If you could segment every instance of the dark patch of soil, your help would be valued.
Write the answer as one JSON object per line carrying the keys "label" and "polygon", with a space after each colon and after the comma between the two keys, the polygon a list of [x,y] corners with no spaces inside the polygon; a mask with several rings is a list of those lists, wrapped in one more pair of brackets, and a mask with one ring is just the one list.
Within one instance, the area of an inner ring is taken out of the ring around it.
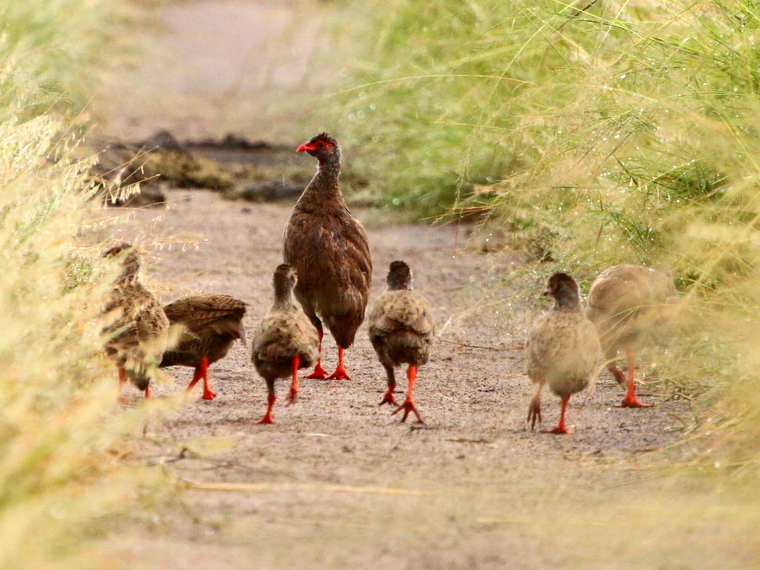
{"label": "dark patch of soil", "polygon": [[[132,142],[107,142],[94,139],[88,143],[87,153],[96,152],[99,160],[91,169],[92,178],[103,186],[104,201],[109,205],[135,207],[164,204],[167,189],[185,189],[200,188],[223,192],[224,198],[257,202],[295,200],[313,175],[314,166],[297,155],[294,145],[276,145],[261,141],[252,141],[230,134],[221,139],[205,139],[198,141],[180,141],[168,131],[157,131],[149,140]],[[344,176],[349,190],[366,187],[367,181],[349,170]]]}

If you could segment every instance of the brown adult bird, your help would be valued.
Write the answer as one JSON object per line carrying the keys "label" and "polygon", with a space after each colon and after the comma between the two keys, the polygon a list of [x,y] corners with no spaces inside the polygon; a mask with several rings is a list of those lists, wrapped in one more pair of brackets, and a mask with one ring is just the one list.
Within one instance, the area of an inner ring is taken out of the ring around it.
{"label": "brown adult bird", "polygon": [[179,299],[165,306],[164,311],[170,322],[172,327],[179,327],[181,331],[177,344],[171,349],[164,352],[160,367],[168,367],[178,365],[195,368],[194,377],[185,391],[189,392],[199,380],[203,378],[203,389],[202,400],[213,400],[216,396],[209,386],[208,366],[225,357],[234,342],[239,339],[245,344],[245,332],[242,321],[246,311],[246,303],[228,295],[203,294]]}
{"label": "brown adult bird", "polygon": [[556,300],[553,309],[539,318],[534,324],[526,342],[527,374],[534,383],[538,383],[538,391],[530,402],[527,420],[533,429],[537,420],[541,422],[540,394],[544,384],[548,383],[552,392],[561,398],[562,405],[559,425],[548,433],[568,434],[565,421],[567,406],[570,396],[585,389],[596,370],[601,356],[601,347],[595,326],[584,314],[581,308],[577,283],[571,276],[565,273],[555,273],[550,279],[544,295],[550,295]]}
{"label": "brown adult bird", "polygon": [[140,261],[139,253],[133,245],[128,243],[121,243],[104,252],[101,257],[114,260],[119,266],[118,274],[113,283],[107,304],[102,314],[107,321],[102,330],[106,352],[116,363],[119,371],[120,388],[128,379],[139,389],[144,391],[146,397],[150,397],[150,381],[155,378],[157,367],[167,346],[169,326],[169,322],[159,302],[139,281]]}
{"label": "brown adult bird", "polygon": [[412,275],[409,267],[404,261],[395,261],[391,263],[387,279],[388,289],[377,299],[369,315],[369,338],[382,364],[386,370],[388,389],[380,405],[387,403],[397,405],[393,393],[396,383],[393,368],[407,363],[408,388],[405,401],[395,409],[392,415],[403,410],[402,423],[410,412],[414,413],[420,423],[424,423],[414,404],[413,391],[418,367],[427,363],[435,328],[430,307],[426,299],[412,290]]}
{"label": "brown adult bird", "polygon": [[258,325],[255,330],[252,343],[252,360],[258,372],[266,381],[268,393],[268,404],[266,413],[259,423],[266,424],[273,423],[271,415],[273,405],[276,399],[274,385],[276,379],[292,375],[292,382],[287,404],[293,403],[296,399],[298,391],[298,370],[311,366],[317,361],[318,356],[319,338],[317,330],[301,309],[294,305],[292,298],[292,291],[296,280],[295,271],[288,264],[281,264],[276,268],[273,279],[274,289],[274,303],[271,310]]}
{"label": "brown adult bird", "polygon": [[337,141],[326,133],[321,133],[299,147],[297,152],[307,152],[318,160],[318,171],[306,188],[295,206],[287,224],[284,235],[284,261],[295,268],[298,276],[294,292],[304,311],[318,331],[320,357],[310,378],[326,379],[326,374],[321,365],[321,355],[323,332],[323,320],[338,344],[338,366],[328,379],[350,379],[344,364],[344,350],[352,345],[357,330],[364,318],[371,282],[372,265],[366,232],[360,223],[351,215],[340,190],[339,179],[341,151]]}
{"label": "brown adult bird", "polygon": [[[597,327],[606,358],[613,363],[607,368],[614,376],[617,382],[627,391],[619,407],[650,407],[652,404],[643,404],[637,400],[634,386],[635,350],[668,324],[672,317],[677,293],[671,277],[665,272],[644,266],[623,264],[611,267],[602,272],[592,284],[587,301],[586,315]],[[620,352],[625,352],[628,366],[628,378],[615,364],[614,360]]]}

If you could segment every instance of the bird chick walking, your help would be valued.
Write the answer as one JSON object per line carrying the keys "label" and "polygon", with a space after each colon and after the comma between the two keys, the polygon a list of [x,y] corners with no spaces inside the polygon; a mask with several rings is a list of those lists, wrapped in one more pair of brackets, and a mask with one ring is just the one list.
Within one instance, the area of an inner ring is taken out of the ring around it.
{"label": "bird chick walking", "polygon": [[561,398],[561,412],[559,424],[548,433],[567,434],[566,417],[567,406],[570,396],[585,389],[596,370],[601,356],[601,347],[596,329],[592,322],[586,318],[581,308],[577,283],[571,276],[565,273],[555,273],[550,279],[544,295],[550,295],[556,300],[553,309],[538,319],[529,334],[525,347],[527,362],[527,374],[534,383],[538,383],[538,390],[530,402],[527,419],[533,430],[536,422],[541,422],[540,393],[547,382],[552,392]]}
{"label": "bird chick walking", "polygon": [[318,358],[319,337],[316,329],[300,308],[293,304],[292,292],[296,279],[295,271],[288,264],[281,264],[275,270],[273,279],[274,289],[274,303],[271,310],[257,326],[253,336],[251,358],[259,375],[265,380],[268,392],[267,411],[259,423],[266,424],[273,423],[271,412],[276,399],[275,394],[275,379],[292,376],[291,388],[288,397],[288,404],[295,402],[298,391],[298,369],[312,366]]}
{"label": "bird chick walking", "polygon": [[427,363],[434,334],[435,326],[430,307],[426,299],[412,290],[412,275],[409,267],[404,261],[395,261],[391,263],[387,279],[388,289],[377,299],[369,315],[369,338],[386,372],[388,389],[380,405],[386,404],[397,405],[393,393],[396,384],[394,368],[408,363],[407,377],[408,381],[407,395],[404,402],[394,410],[393,415],[403,410],[402,423],[412,411],[420,423],[423,422],[415,406],[413,394],[418,367]]}
{"label": "bird chick walking", "polygon": [[102,313],[106,323],[102,330],[106,352],[117,364],[119,375],[119,391],[128,378],[140,390],[144,391],[145,397],[150,397],[150,382],[155,378],[158,365],[167,346],[169,326],[169,321],[157,299],[139,281],[140,257],[136,248],[131,243],[121,243],[107,250],[101,257],[118,263],[118,273],[115,279],[105,308]]}
{"label": "bird chick walking", "polygon": [[179,365],[195,368],[193,379],[185,390],[189,392],[199,380],[203,379],[203,389],[202,400],[213,400],[216,394],[210,389],[208,377],[208,366],[224,358],[235,341],[240,340],[246,343],[242,320],[246,312],[246,303],[228,295],[205,294],[178,299],[164,307],[164,311],[172,326],[182,328],[177,345],[164,353],[160,367],[167,367]]}
{"label": "bird chick walking", "polygon": [[[608,268],[597,277],[590,288],[585,315],[596,325],[606,358],[612,362],[608,368],[626,393],[619,407],[649,407],[652,405],[641,403],[636,397],[634,380],[635,362],[635,351],[668,325],[672,318],[677,294],[672,278],[666,273],[649,267],[623,264]],[[620,352],[626,353],[628,372],[627,377],[614,363]]]}

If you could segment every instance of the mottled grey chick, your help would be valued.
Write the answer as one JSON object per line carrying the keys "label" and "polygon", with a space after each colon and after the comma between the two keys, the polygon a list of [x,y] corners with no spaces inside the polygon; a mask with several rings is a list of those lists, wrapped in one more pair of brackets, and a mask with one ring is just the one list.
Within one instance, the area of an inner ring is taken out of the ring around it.
{"label": "mottled grey chick", "polygon": [[551,391],[563,400],[559,425],[549,433],[562,434],[569,433],[565,425],[566,409],[570,396],[585,389],[598,366],[601,355],[601,347],[595,326],[584,314],[581,308],[577,283],[571,276],[565,273],[556,273],[550,279],[544,295],[552,295],[556,301],[553,309],[538,319],[529,334],[525,347],[527,362],[527,374],[533,382],[539,384],[538,391],[531,400],[527,419],[534,429],[536,420],[541,421],[540,394],[544,384],[548,383]]}
{"label": "mottled grey chick", "polygon": [[102,314],[107,323],[102,330],[106,352],[116,362],[119,372],[120,387],[128,379],[139,389],[144,391],[146,397],[150,396],[150,381],[155,378],[158,365],[167,346],[168,339],[169,321],[156,298],[139,282],[140,257],[135,247],[128,243],[122,243],[104,252],[101,257],[114,260],[119,266],[119,272],[115,280],[106,306]]}
{"label": "mottled grey chick", "polygon": [[272,423],[271,412],[275,399],[274,380],[292,375],[292,384],[288,399],[289,404],[294,402],[298,392],[297,374],[299,369],[312,366],[317,360],[319,353],[319,336],[317,330],[303,311],[293,303],[292,292],[296,279],[295,270],[287,264],[281,264],[276,269],[273,280],[274,284],[274,303],[272,309],[257,326],[253,335],[252,350],[252,360],[258,372],[266,381],[268,392],[268,407],[265,415],[259,423],[267,424]]}
{"label": "mottled grey chick", "polygon": [[203,399],[212,401],[216,394],[209,388],[208,373],[208,366],[225,357],[234,342],[239,339],[245,344],[245,331],[243,327],[242,320],[246,312],[246,303],[228,295],[204,294],[179,299],[165,306],[164,310],[172,327],[181,327],[181,335],[176,346],[164,353],[160,367],[168,367],[178,365],[195,368],[194,376],[186,391],[190,391],[199,380],[203,378]]}
{"label": "mottled grey chick", "polygon": [[[623,264],[611,267],[602,272],[591,285],[585,314],[596,325],[607,360],[613,360],[608,368],[618,382],[627,392],[619,407],[650,407],[652,404],[642,404],[636,398],[634,382],[634,359],[635,349],[643,344],[657,332],[666,328],[673,316],[677,294],[672,278],[664,272],[643,266]],[[614,360],[621,351],[626,353],[628,368],[628,377],[616,366]]]}
{"label": "mottled grey chick", "polygon": [[386,370],[388,389],[380,405],[387,403],[396,405],[393,391],[396,385],[393,368],[408,363],[408,387],[406,399],[392,414],[404,410],[403,422],[412,411],[420,422],[423,422],[413,402],[413,389],[418,367],[427,363],[435,329],[435,325],[429,305],[425,298],[413,291],[411,287],[412,277],[408,265],[402,261],[395,261],[390,264],[390,268],[387,278],[388,288],[376,301],[369,317],[369,338],[382,364]]}

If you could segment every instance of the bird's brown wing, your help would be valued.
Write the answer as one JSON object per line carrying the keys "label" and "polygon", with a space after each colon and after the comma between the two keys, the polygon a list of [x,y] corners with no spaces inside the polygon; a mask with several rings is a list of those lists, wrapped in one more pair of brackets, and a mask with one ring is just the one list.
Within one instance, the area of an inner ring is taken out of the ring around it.
{"label": "bird's brown wing", "polygon": [[596,324],[609,357],[613,357],[616,352],[626,346],[638,343],[643,336],[656,331],[650,330],[670,321],[673,302],[677,296],[672,280],[667,274],[650,268],[634,265],[618,265],[607,269],[598,276],[591,286],[588,299],[587,316]]}
{"label": "bird's brown wing", "polygon": [[297,280],[294,293],[308,315],[320,314],[341,346],[349,346],[355,333],[364,318],[371,282],[372,265],[366,233],[360,223],[351,216],[347,209],[341,208],[334,211],[315,213],[293,211],[285,236],[284,260],[296,268]]}
{"label": "bird's brown wing", "polygon": [[535,382],[543,380],[548,381],[554,390],[556,385],[566,380],[571,381],[581,378],[589,378],[596,368],[601,354],[598,336],[594,325],[580,312],[555,311],[545,314],[537,320],[530,332],[525,347],[528,376]]}
{"label": "bird's brown wing", "polygon": [[165,306],[164,310],[172,324],[182,323],[191,335],[200,335],[206,333],[227,335],[234,338],[245,339],[245,334],[242,324],[242,320],[246,312],[246,303],[227,295],[216,295],[209,294],[182,298]]}
{"label": "bird's brown wing", "polygon": [[400,290],[396,291],[387,291],[379,297],[373,308],[369,318],[369,328],[377,334],[390,334],[401,331],[408,331],[416,334],[425,339],[432,337],[435,329],[435,325],[429,305],[425,298],[410,290]]}
{"label": "bird's brown wing", "polygon": [[273,312],[266,316],[255,329],[252,344],[252,354],[254,361],[257,359],[272,362],[283,362],[291,359],[297,354],[302,354],[310,361],[315,361],[318,353],[319,338],[316,329],[300,310],[294,308],[291,312]]}

